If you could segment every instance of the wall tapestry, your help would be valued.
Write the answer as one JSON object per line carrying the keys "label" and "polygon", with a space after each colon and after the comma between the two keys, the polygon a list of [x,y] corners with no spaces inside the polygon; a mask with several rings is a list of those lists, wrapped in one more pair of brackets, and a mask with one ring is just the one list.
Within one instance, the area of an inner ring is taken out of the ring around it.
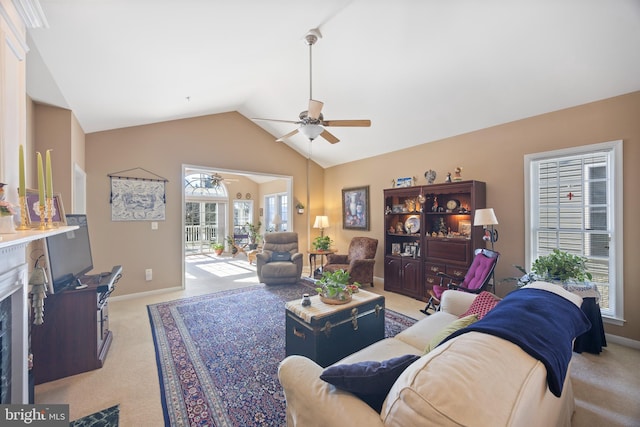
{"label": "wall tapestry", "polygon": [[111,199],[112,221],[152,221],[165,220],[165,215],[166,195],[165,188],[166,180],[151,179],[115,176],[110,174],[111,182]]}

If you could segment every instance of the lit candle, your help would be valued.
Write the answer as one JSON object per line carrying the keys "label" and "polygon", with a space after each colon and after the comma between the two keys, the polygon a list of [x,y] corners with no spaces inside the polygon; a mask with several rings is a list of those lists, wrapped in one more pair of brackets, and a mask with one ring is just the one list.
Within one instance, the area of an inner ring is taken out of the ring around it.
{"label": "lit candle", "polygon": [[51,159],[51,155],[50,154],[51,150],[47,150],[46,153],[45,165],[46,169],[46,194],[48,198],[52,198],[53,197],[52,174]]}
{"label": "lit candle", "polygon": [[22,197],[26,196],[25,172],[24,157],[24,149],[22,143],[19,147],[19,196]]}
{"label": "lit candle", "polygon": [[40,206],[44,206],[45,202],[45,186],[43,168],[43,163],[41,153],[37,151],[37,176],[38,182],[39,198],[39,202]]}

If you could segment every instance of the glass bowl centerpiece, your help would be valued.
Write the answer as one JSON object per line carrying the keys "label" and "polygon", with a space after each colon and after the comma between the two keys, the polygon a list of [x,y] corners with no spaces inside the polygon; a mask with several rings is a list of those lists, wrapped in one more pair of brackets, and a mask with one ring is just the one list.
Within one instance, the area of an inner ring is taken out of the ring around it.
{"label": "glass bowl centerpiece", "polygon": [[351,301],[352,297],[352,294],[358,292],[360,285],[358,282],[350,283],[350,274],[344,270],[338,270],[334,272],[325,271],[318,283],[320,286],[316,288],[322,302],[329,304],[345,304]]}

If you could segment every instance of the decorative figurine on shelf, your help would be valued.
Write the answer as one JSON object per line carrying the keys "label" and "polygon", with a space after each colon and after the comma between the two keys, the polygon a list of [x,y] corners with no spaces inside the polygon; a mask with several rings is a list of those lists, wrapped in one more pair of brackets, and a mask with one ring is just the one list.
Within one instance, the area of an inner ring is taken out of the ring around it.
{"label": "decorative figurine on shelf", "polygon": [[437,212],[438,210],[438,203],[437,196],[434,196],[432,208],[432,212]]}
{"label": "decorative figurine on shelf", "polygon": [[435,171],[430,169],[424,173],[424,175],[426,179],[428,184],[433,184],[436,178],[436,173]]}
{"label": "decorative figurine on shelf", "polygon": [[404,234],[404,226],[402,222],[398,222],[396,225],[396,233],[403,234]]}
{"label": "decorative figurine on shelf", "polygon": [[452,182],[451,174],[452,173],[448,172],[446,178],[445,177],[445,182],[448,183]]}
{"label": "decorative figurine on shelf", "polygon": [[462,173],[462,167],[456,167],[454,171],[454,176],[453,180],[457,182],[462,180],[461,171]]}

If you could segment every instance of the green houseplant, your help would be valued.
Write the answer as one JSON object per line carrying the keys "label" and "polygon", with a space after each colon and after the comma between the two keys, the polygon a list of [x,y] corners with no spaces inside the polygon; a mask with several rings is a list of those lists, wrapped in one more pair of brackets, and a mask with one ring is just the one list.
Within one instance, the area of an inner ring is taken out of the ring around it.
{"label": "green houseplant", "polygon": [[233,254],[237,253],[238,250],[236,246],[235,245],[235,239],[233,235],[228,235],[225,239],[226,242],[231,249],[232,253]]}
{"label": "green houseplant", "polygon": [[262,224],[259,220],[257,223],[258,224],[246,223],[245,226],[248,230],[248,235],[250,244],[248,249],[256,249],[259,243],[260,239],[260,228]]}
{"label": "green houseplant", "polygon": [[332,243],[332,241],[329,236],[318,236],[313,240],[312,244],[316,251],[328,250],[329,249]]}
{"label": "green houseplant", "polygon": [[318,283],[320,286],[316,288],[321,300],[326,303],[331,304],[343,304],[351,301],[352,294],[358,291],[360,285],[357,281],[349,285],[350,275],[346,270],[337,270],[334,272],[325,271]]}
{"label": "green houseplant", "polygon": [[214,243],[212,243],[211,247],[217,255],[221,255],[224,250],[225,245],[223,244],[225,243],[216,242]]}
{"label": "green houseplant", "polygon": [[517,278],[517,286],[520,287],[537,280],[542,280],[552,282],[564,282],[568,281],[581,282],[587,281],[592,279],[592,274],[587,271],[586,266],[587,258],[571,254],[565,251],[554,249],[550,254],[538,257],[532,265],[532,272],[527,272],[522,266],[514,266],[520,271],[525,274],[521,277]]}

